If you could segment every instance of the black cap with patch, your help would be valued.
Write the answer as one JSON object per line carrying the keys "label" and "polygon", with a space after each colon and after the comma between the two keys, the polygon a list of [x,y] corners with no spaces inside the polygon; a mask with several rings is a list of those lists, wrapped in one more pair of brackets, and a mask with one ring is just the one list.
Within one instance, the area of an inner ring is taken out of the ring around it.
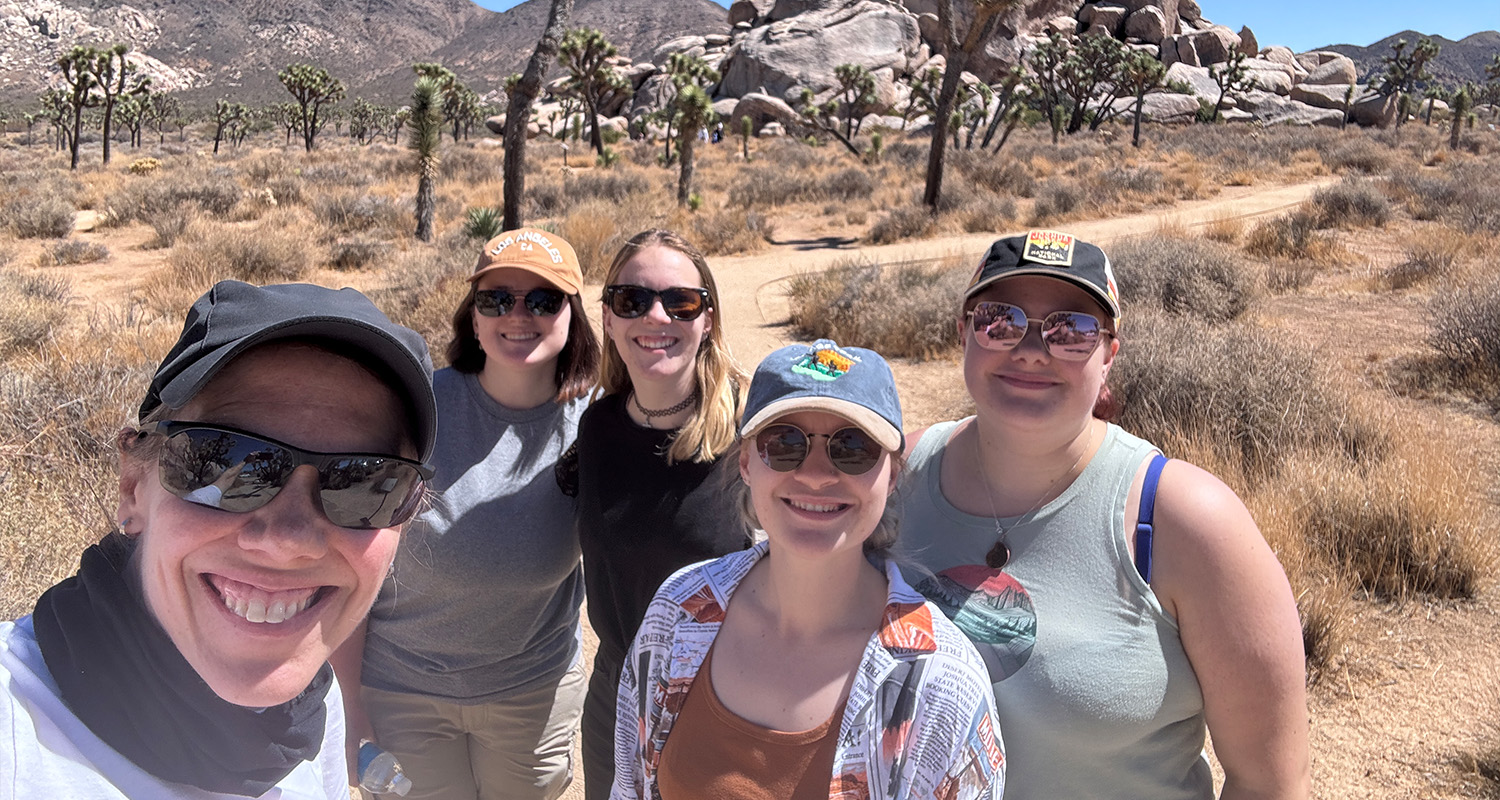
{"label": "black cap with patch", "polygon": [[138,413],[142,419],[159,406],[179,409],[194,397],[220,370],[251,347],[271,341],[290,339],[322,340],[349,347],[376,365],[413,414],[421,458],[425,462],[431,457],[435,439],[436,408],[432,384],[432,365],[425,341],[417,332],[393,322],[366,297],[352,287],[336,290],[309,284],[285,284],[260,287],[237,281],[221,281],[191,305],[181,335],[158,368]]}
{"label": "black cap with patch", "polygon": [[994,242],[984,256],[965,293],[966,300],[1001,279],[1018,275],[1044,275],[1073,283],[1088,292],[1113,318],[1114,324],[1119,325],[1121,313],[1117,287],[1108,257],[1098,246],[1079,240],[1071,234],[1047,230],[1033,230],[1023,235],[1007,237]]}

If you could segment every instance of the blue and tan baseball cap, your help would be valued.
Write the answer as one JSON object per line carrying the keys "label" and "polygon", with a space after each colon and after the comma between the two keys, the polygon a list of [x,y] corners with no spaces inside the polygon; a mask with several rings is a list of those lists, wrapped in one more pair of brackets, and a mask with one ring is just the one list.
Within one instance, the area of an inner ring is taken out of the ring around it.
{"label": "blue and tan baseball cap", "polygon": [[964,295],[965,301],[1001,279],[1019,275],[1042,275],[1056,278],[1075,284],[1090,294],[1110,315],[1117,326],[1122,315],[1117,286],[1109,259],[1098,246],[1078,239],[1071,234],[1050,230],[1031,230],[1025,234],[1003,238],[993,243],[982,259]]}
{"label": "blue and tan baseball cap", "polygon": [[901,409],[892,369],[879,353],[865,348],[843,347],[828,339],[821,339],[811,344],[792,345],[775,350],[761,362],[752,377],[741,427],[741,437],[748,438],[770,423],[786,415],[803,411],[823,411],[846,418],[866,432],[887,451],[900,452],[904,446]]}

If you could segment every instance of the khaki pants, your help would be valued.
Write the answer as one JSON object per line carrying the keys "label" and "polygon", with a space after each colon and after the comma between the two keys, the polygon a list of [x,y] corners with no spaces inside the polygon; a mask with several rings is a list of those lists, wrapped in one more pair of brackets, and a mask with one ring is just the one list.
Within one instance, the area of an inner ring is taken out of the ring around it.
{"label": "khaki pants", "polygon": [[464,705],[413,695],[362,687],[362,694],[379,745],[394,754],[413,785],[407,800],[556,800],[573,778],[572,751],[587,686],[581,658],[558,683],[494,704]]}

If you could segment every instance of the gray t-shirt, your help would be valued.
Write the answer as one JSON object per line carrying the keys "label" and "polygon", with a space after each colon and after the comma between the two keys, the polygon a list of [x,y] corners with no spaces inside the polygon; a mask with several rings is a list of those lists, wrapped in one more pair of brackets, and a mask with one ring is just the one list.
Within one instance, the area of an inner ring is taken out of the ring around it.
{"label": "gray t-shirt", "polygon": [[416,694],[464,704],[496,702],[558,680],[580,655],[580,607],[584,594],[578,541],[573,525],[574,501],[558,489],[553,466],[573,440],[586,399],[518,411],[501,406],[484,391],[476,376],[446,369],[434,374],[438,413],[434,502],[405,529],[391,579],[386,580],[370,614],[363,669],[363,684],[377,689]]}

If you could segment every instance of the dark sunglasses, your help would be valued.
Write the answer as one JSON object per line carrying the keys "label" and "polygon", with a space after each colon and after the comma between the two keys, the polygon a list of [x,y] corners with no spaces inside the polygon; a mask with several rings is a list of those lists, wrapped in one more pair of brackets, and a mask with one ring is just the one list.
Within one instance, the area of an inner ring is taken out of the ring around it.
{"label": "dark sunglasses", "polygon": [[269,503],[289,481],[295,469],[306,464],[317,468],[322,511],[333,524],[352,529],[375,529],[396,526],[410,518],[420,503],[424,482],[433,476],[432,467],[391,455],[312,452],[254,434],[225,427],[195,422],[165,421],[142,428],[141,435],[158,434],[167,437],[159,462],[159,478],[163,487],[176,496],[193,503],[235,513],[254,511]]}
{"label": "dark sunglasses", "polygon": [[[482,315],[490,317],[498,317],[506,315],[515,307],[517,295],[506,289],[490,289],[475,291],[475,309]],[[566,292],[553,288],[540,287],[528,291],[524,296],[524,304],[533,316],[552,316],[558,313],[567,299]]]}
{"label": "dark sunglasses", "polygon": [[777,472],[790,472],[802,465],[809,453],[809,438],[825,437],[828,456],[832,464],[843,473],[850,475],[861,475],[874,468],[882,453],[882,448],[859,427],[847,427],[830,434],[809,434],[793,425],[782,423],[767,426],[756,435],[756,448],[763,462]]}
{"label": "dark sunglasses", "polygon": [[619,317],[629,319],[639,317],[649,312],[654,302],[659,298],[666,314],[673,319],[681,321],[690,321],[699,317],[712,304],[707,289],[690,287],[672,287],[659,291],[636,285],[617,284],[606,286],[604,290],[604,300],[612,313]]}
{"label": "dark sunglasses", "polygon": [[1039,325],[1041,339],[1049,355],[1066,361],[1079,361],[1088,359],[1103,338],[1113,334],[1105,330],[1097,317],[1081,312],[1059,311],[1051,313],[1041,320],[1029,319],[1021,308],[1010,304],[997,302],[980,302],[968,314],[976,343],[986,349],[1000,351],[1013,349],[1023,340],[1032,324]]}

